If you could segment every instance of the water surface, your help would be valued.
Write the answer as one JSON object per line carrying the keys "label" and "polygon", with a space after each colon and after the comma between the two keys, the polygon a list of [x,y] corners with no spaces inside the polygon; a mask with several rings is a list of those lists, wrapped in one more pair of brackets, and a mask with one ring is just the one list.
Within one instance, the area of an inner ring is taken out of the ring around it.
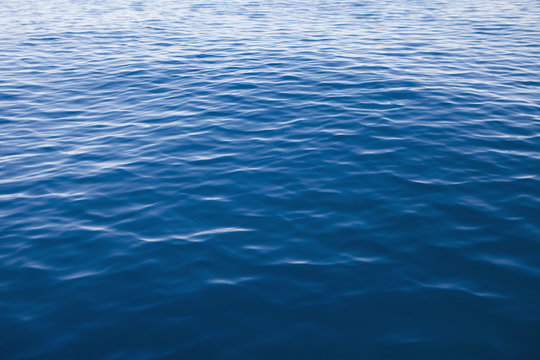
{"label": "water surface", "polygon": [[0,9],[0,355],[1,359],[536,359],[540,356],[540,3],[535,0],[426,1],[382,0],[195,1],[3,0]]}

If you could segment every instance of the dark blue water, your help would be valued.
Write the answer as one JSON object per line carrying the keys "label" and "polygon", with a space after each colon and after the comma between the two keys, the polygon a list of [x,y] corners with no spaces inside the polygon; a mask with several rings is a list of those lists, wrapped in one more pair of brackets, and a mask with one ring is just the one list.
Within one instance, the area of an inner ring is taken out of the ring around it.
{"label": "dark blue water", "polygon": [[2,0],[0,16],[0,359],[540,359],[540,4],[537,0],[423,1],[298,0],[262,1]]}

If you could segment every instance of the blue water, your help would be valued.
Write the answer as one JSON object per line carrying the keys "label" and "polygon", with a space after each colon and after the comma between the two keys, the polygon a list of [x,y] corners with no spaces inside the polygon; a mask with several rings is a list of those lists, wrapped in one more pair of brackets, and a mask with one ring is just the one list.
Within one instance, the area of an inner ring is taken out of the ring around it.
{"label": "blue water", "polygon": [[176,1],[162,0],[2,0],[0,16],[0,359],[540,359],[540,3],[536,0],[425,1],[417,0],[265,0]]}

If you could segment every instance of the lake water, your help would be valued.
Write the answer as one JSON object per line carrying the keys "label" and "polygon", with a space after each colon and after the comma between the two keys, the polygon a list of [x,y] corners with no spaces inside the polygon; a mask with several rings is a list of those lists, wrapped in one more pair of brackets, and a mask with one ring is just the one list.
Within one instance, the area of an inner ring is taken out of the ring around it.
{"label": "lake water", "polygon": [[2,0],[0,16],[0,358],[7,359],[540,359],[540,3],[535,0],[425,1],[227,0],[216,1],[116,0]]}

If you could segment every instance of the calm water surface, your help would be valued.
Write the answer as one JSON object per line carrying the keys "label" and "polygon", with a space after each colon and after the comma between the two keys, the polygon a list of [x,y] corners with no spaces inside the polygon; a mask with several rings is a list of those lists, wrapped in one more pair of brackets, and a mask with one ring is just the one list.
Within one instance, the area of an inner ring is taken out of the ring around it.
{"label": "calm water surface", "polygon": [[218,1],[116,0],[2,0],[0,6],[0,359],[540,359],[540,3],[536,0],[425,1],[235,0]]}

